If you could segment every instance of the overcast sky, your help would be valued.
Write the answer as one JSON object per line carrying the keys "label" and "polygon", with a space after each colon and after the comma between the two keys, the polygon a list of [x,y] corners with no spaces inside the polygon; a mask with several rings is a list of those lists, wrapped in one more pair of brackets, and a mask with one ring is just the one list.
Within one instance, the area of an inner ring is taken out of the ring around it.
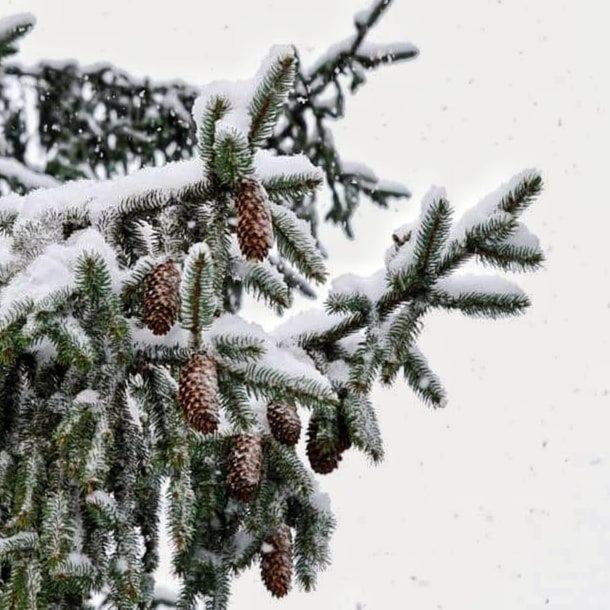
{"label": "overcast sky", "polygon": [[[322,484],[329,493],[340,524],[333,542],[333,563],[314,594],[295,593],[282,602],[272,602],[254,570],[235,585],[234,609],[353,610],[358,602],[366,610],[509,610],[521,609],[606,610],[610,605],[610,285],[608,255],[609,206],[606,184],[609,128],[608,9],[602,0],[397,0],[374,36],[380,41],[409,40],[421,49],[420,59],[379,72],[348,105],[348,117],[335,131],[344,158],[367,162],[385,177],[405,181],[415,194],[412,201],[385,212],[363,206],[356,217],[357,240],[348,244],[337,231],[326,231],[333,273],[369,273],[379,268],[392,229],[413,217],[422,194],[433,184],[446,186],[454,206],[462,210],[517,171],[532,166],[542,169],[547,187],[542,198],[525,219],[542,239],[549,260],[545,271],[518,279],[534,300],[526,317],[502,322],[479,321],[444,315],[430,317],[420,344],[449,390],[450,403],[444,412],[428,412],[404,385],[374,392],[386,444],[387,460],[375,469],[354,452]],[[195,81],[249,77],[271,44],[291,41],[311,55],[351,32],[351,15],[369,0],[183,0],[161,1],[4,0],[3,12],[32,10],[40,19],[35,32],[22,44],[22,60],[74,57],[83,62],[110,60],[138,74]],[[249,313],[269,325],[257,310]]]}

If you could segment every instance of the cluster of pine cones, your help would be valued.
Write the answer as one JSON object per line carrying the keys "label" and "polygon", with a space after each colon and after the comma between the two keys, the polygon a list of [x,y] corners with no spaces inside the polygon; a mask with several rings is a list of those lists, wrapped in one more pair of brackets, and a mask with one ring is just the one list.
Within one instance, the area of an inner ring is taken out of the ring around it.
{"label": "cluster of pine cones", "polygon": [[[197,353],[190,358],[179,372],[178,399],[185,420],[190,427],[205,435],[216,432],[220,421],[220,407],[217,365],[211,356]],[[273,235],[271,217],[264,188],[257,180],[247,178],[239,184],[236,199],[237,235],[241,251],[246,259],[261,261],[266,257],[273,244]],[[156,335],[166,335],[178,319],[180,304],[179,292],[181,275],[178,265],[173,260],[167,260],[154,268],[147,277],[142,309],[142,321]],[[263,454],[261,435],[244,433],[233,436],[228,462],[227,486],[230,496],[241,502],[250,502],[256,495],[262,476]],[[275,597],[285,596],[290,588],[293,568],[292,549],[292,535],[289,527],[283,524],[262,544],[261,573],[264,584]],[[307,453],[312,469],[319,474],[327,474],[336,468],[349,444],[347,434],[340,428],[339,439],[335,445],[330,447],[318,438],[320,421],[313,415],[308,428]],[[272,403],[267,407],[267,417],[271,433],[278,442],[288,446],[297,445],[301,434],[301,422],[295,405]]]}
{"label": "cluster of pine cones", "polygon": [[[267,195],[263,186],[257,179],[245,178],[238,184],[235,202],[237,221],[236,232],[241,252],[247,260],[261,261],[266,258],[274,242],[271,214],[269,208]],[[181,276],[179,268],[171,259],[154,268],[147,279],[143,305],[142,317],[145,324],[156,335],[165,335],[176,322],[180,308],[179,289]]]}

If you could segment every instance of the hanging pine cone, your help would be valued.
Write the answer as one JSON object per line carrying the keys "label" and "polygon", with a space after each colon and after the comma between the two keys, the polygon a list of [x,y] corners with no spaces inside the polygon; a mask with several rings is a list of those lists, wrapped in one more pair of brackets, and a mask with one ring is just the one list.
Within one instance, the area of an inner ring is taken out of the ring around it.
{"label": "hanging pine cone", "polygon": [[169,331],[176,321],[180,305],[179,293],[180,277],[180,270],[171,259],[155,267],[149,274],[146,281],[146,288],[143,302],[142,319],[146,326],[156,335],[164,335]]}
{"label": "hanging pine cone", "polygon": [[273,245],[273,233],[271,215],[267,201],[267,195],[261,184],[255,179],[247,178],[242,180],[238,188],[235,202],[237,215],[237,236],[241,252],[246,259],[260,261],[264,260]]}
{"label": "hanging pine cone", "polygon": [[267,409],[267,417],[272,434],[276,440],[283,444],[291,446],[297,444],[301,433],[301,422],[295,406],[286,404],[271,403]]}
{"label": "hanging pine cone", "polygon": [[293,565],[292,535],[289,527],[283,524],[273,535],[265,539],[262,550],[261,567],[261,577],[267,589],[271,592],[273,596],[279,598],[285,596],[290,589],[292,577]]}
{"label": "hanging pine cone", "polygon": [[235,499],[245,502],[251,501],[260,483],[262,464],[262,450],[261,439],[258,435],[244,434],[234,436],[229,458],[228,485],[229,494]]}
{"label": "hanging pine cone", "polygon": [[218,381],[216,364],[212,358],[196,353],[180,370],[178,397],[185,419],[192,428],[204,434],[212,433],[217,429],[219,421]]}
{"label": "hanging pine cone", "polygon": [[319,418],[314,415],[310,419],[306,449],[307,455],[311,466],[314,471],[320,474],[328,474],[336,469],[342,459],[342,455],[351,445],[347,431],[343,422],[338,421],[338,437],[335,443],[331,445],[318,437],[320,425]]}

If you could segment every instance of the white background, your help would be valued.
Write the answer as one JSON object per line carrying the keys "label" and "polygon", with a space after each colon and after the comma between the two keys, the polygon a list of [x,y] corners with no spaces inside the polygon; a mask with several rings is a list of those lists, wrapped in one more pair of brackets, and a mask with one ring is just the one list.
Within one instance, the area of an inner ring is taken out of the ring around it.
{"label": "white background", "polygon": [[[528,609],[603,610],[610,608],[610,363],[609,353],[610,287],[608,253],[610,206],[607,191],[609,121],[608,12],[604,0],[397,0],[374,36],[378,40],[409,39],[422,50],[419,60],[380,71],[348,105],[348,118],[335,129],[344,158],[366,161],[385,177],[404,180],[414,191],[414,199],[387,212],[364,206],[354,222],[359,239],[348,244],[336,230],[326,230],[333,274],[349,271],[366,274],[379,267],[392,229],[414,215],[420,197],[431,184],[445,185],[456,208],[463,209],[524,166],[542,169],[547,189],[526,220],[542,238],[548,259],[545,271],[519,279],[534,300],[526,317],[497,323],[444,315],[429,318],[421,345],[449,390],[450,402],[445,411],[429,412],[403,384],[389,390],[377,389],[374,396],[386,442],[387,460],[376,469],[352,451],[337,472],[323,480],[339,520],[332,567],[322,575],[315,594],[295,593],[281,603],[270,600],[255,571],[239,579],[232,608],[354,610],[358,602],[365,610],[501,610]],[[351,15],[369,0],[183,0],[161,1],[4,0],[2,13],[31,9],[40,18],[36,30],[22,45],[22,60],[75,57],[84,63],[108,59],[138,74],[193,81],[249,77],[272,43],[293,42],[312,55],[351,32]]]}

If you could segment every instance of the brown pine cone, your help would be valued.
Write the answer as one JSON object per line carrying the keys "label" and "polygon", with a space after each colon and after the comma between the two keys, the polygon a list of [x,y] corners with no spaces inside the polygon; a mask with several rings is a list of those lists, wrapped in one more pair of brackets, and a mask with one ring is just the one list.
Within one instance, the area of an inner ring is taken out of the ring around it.
{"label": "brown pine cone", "polygon": [[267,589],[271,592],[273,596],[279,598],[285,596],[290,589],[291,585],[293,565],[292,535],[289,526],[282,525],[274,534],[265,539],[262,551],[261,565],[261,577]]}
{"label": "brown pine cone", "polygon": [[216,362],[211,358],[197,353],[181,368],[179,380],[178,399],[186,421],[194,429],[204,434],[208,434],[217,430],[219,419],[219,394]]}
{"label": "brown pine cone", "polygon": [[260,435],[240,434],[233,437],[233,445],[229,456],[228,477],[227,483],[230,496],[242,502],[248,502],[252,500],[258,488],[261,479],[262,461],[262,447]]}
{"label": "brown pine cone", "polygon": [[306,447],[306,452],[311,466],[314,471],[319,474],[328,474],[336,469],[342,459],[342,455],[351,445],[345,425],[339,422],[338,437],[334,445],[330,445],[318,438],[318,434],[320,426],[319,420],[315,415],[311,417],[308,429],[308,435]]}
{"label": "brown pine cone", "polygon": [[270,403],[267,409],[267,417],[272,434],[277,441],[286,445],[292,446],[298,443],[301,431],[301,422],[295,406],[286,404]]}
{"label": "brown pine cone", "polygon": [[145,325],[156,335],[164,335],[169,331],[177,319],[180,305],[179,290],[181,276],[179,268],[171,259],[155,267],[147,276],[145,293],[143,301],[142,314],[142,319]]}
{"label": "brown pine cone", "polygon": [[273,244],[273,232],[271,215],[268,204],[267,195],[263,187],[256,179],[246,178],[241,181],[238,187],[235,203],[237,216],[237,236],[241,252],[247,260],[261,261],[266,258]]}

